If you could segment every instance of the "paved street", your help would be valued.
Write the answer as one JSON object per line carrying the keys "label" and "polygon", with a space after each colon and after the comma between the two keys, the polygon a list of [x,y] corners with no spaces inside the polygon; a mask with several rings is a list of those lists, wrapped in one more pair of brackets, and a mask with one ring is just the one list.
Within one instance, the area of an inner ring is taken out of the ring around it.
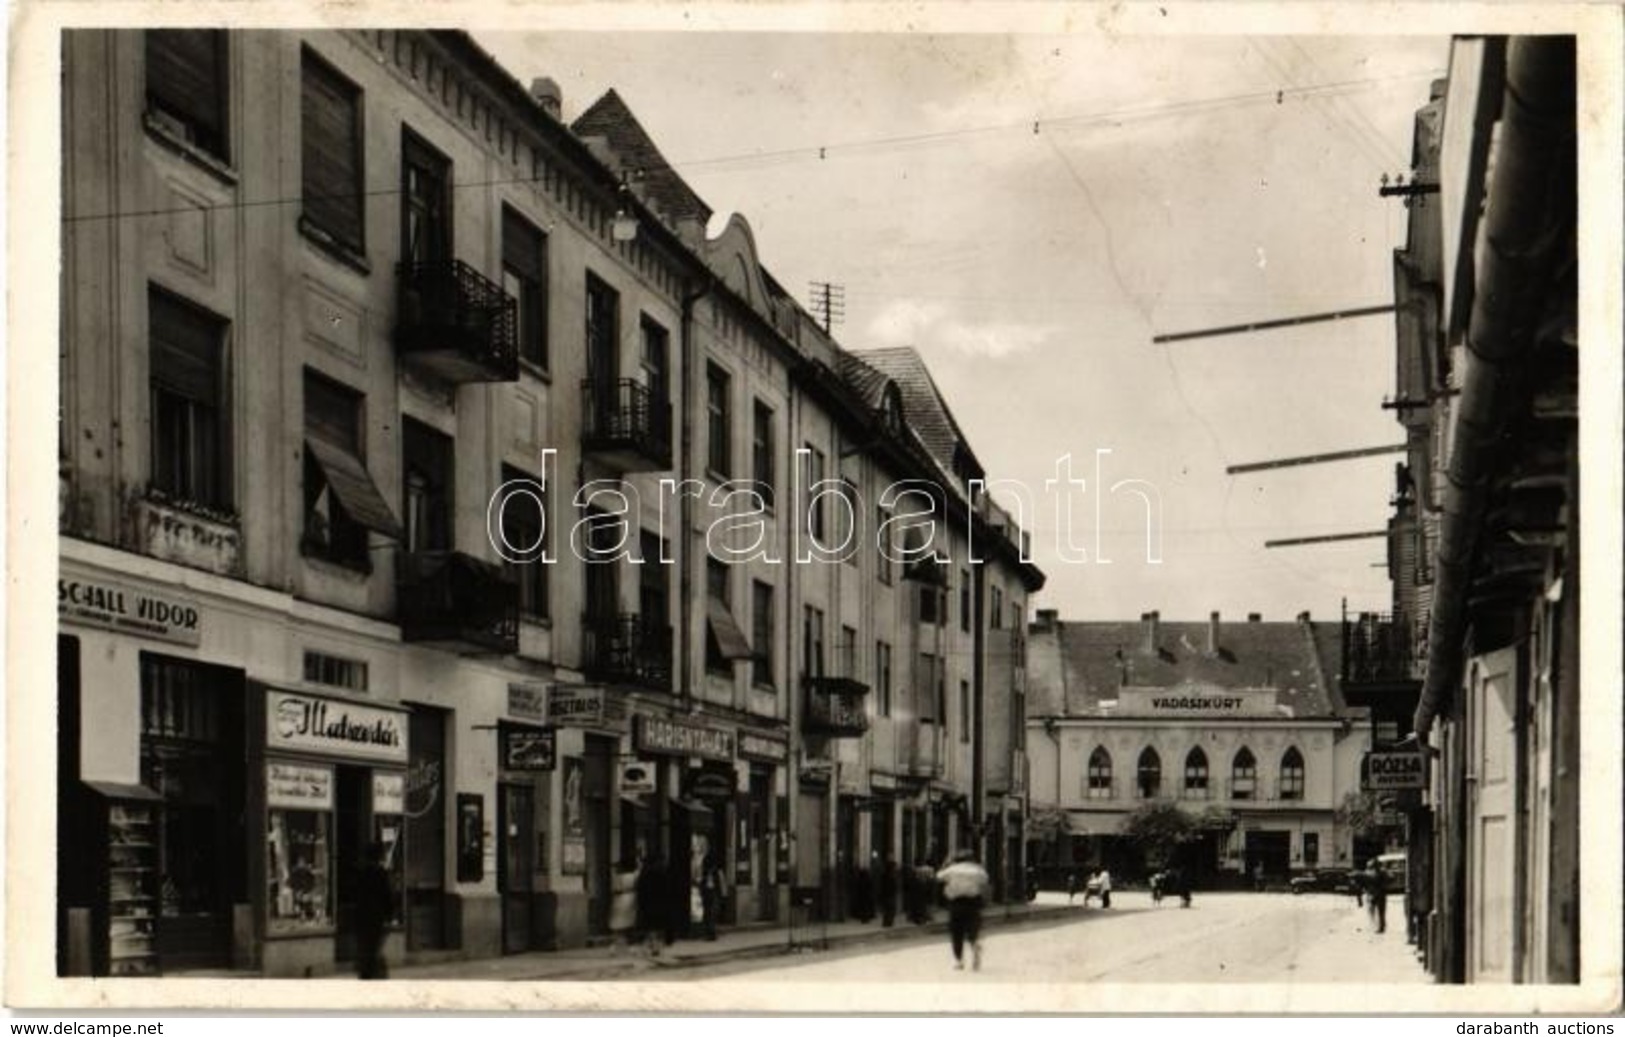
{"label": "paved street", "polygon": [[[963,976],[981,982],[1218,983],[1428,983],[1428,979],[1405,941],[1402,922],[1391,904],[1387,933],[1371,933],[1366,913],[1345,896],[1229,893],[1200,895],[1187,911],[1172,899],[1155,906],[1144,892],[1117,894],[1111,910],[1079,907],[1074,918],[991,929],[984,937],[984,969]],[[638,979],[692,980],[718,978],[839,983],[939,981],[954,976],[946,936],[937,935],[816,954],[729,962],[640,975]]]}

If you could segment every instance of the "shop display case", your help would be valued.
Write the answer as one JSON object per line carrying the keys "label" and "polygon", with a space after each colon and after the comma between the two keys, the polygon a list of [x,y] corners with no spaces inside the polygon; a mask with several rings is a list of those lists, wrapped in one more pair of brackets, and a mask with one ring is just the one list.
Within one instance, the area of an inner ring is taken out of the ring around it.
{"label": "shop display case", "polygon": [[159,894],[157,864],[159,795],[142,786],[87,782],[99,799],[93,845],[98,848],[98,902],[93,906],[94,974],[114,977],[151,976],[159,973],[156,939]]}

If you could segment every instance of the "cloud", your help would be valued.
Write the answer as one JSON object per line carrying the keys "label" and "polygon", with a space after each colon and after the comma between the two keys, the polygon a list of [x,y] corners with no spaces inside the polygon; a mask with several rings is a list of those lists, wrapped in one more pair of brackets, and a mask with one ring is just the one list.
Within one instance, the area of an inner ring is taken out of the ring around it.
{"label": "cloud", "polygon": [[888,304],[870,323],[868,332],[878,346],[913,346],[925,349],[945,347],[966,356],[999,359],[1028,352],[1045,344],[1056,330],[1053,326],[999,321],[974,323],[957,318],[943,303],[900,298]]}

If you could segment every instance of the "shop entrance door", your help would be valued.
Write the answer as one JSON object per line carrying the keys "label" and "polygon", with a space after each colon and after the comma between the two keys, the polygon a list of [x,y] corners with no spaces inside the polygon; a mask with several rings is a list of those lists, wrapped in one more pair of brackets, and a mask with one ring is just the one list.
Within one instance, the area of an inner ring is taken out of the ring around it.
{"label": "shop entrance door", "polygon": [[503,953],[517,953],[531,949],[533,880],[535,870],[534,789],[528,784],[505,783],[499,786],[497,823],[500,834],[500,849],[497,880],[502,903]]}
{"label": "shop entrance door", "polygon": [[1252,882],[1256,876],[1261,876],[1264,881],[1283,881],[1289,872],[1290,850],[1290,833],[1282,831],[1250,831],[1246,833],[1244,857],[1247,881]]}
{"label": "shop entrance door", "polygon": [[335,893],[335,961],[350,962],[355,959],[356,941],[355,918],[360,871],[364,864],[371,829],[370,806],[370,770],[362,767],[340,765],[335,768]]}
{"label": "shop entrance door", "polygon": [[1515,974],[1514,943],[1518,921],[1515,895],[1517,858],[1514,807],[1516,729],[1514,696],[1517,650],[1505,649],[1484,655],[1472,661],[1467,702],[1468,827],[1467,934],[1468,951],[1467,982],[1510,982]]}
{"label": "shop entrance door", "polygon": [[613,890],[610,804],[617,741],[599,736],[587,735],[582,786],[586,890],[588,901],[588,933],[594,937],[609,933],[609,921]]}
{"label": "shop entrance door", "polygon": [[[777,898],[774,884],[775,848],[768,821],[770,805],[772,801],[772,771],[753,768],[750,776],[749,813],[748,827],[753,874],[757,897],[757,921],[771,921],[777,918]],[[744,846],[739,848],[740,854],[747,852]]]}

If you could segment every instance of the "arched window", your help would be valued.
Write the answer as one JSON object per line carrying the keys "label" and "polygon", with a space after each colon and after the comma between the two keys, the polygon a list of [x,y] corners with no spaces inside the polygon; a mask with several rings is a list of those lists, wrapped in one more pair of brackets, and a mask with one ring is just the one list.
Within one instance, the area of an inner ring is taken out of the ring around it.
{"label": "arched window", "polygon": [[1087,775],[1086,796],[1091,799],[1101,799],[1110,798],[1112,794],[1112,762],[1109,753],[1102,747],[1096,747],[1089,759]]}
{"label": "arched window", "polygon": [[1199,747],[1195,747],[1186,755],[1184,769],[1184,791],[1187,798],[1205,799],[1208,795],[1209,764],[1204,751]]}
{"label": "arched window", "polygon": [[1137,787],[1140,798],[1155,798],[1160,790],[1161,771],[1160,758],[1153,748],[1148,747],[1140,754],[1137,770]]}
{"label": "arched window", "polygon": [[1283,800],[1300,800],[1304,798],[1305,777],[1303,757],[1296,747],[1290,747],[1283,756],[1281,763],[1280,796]]}
{"label": "arched window", "polygon": [[1250,800],[1255,797],[1256,783],[1256,760],[1248,748],[1243,747],[1236,754],[1233,761],[1231,784],[1231,798],[1238,800]]}

